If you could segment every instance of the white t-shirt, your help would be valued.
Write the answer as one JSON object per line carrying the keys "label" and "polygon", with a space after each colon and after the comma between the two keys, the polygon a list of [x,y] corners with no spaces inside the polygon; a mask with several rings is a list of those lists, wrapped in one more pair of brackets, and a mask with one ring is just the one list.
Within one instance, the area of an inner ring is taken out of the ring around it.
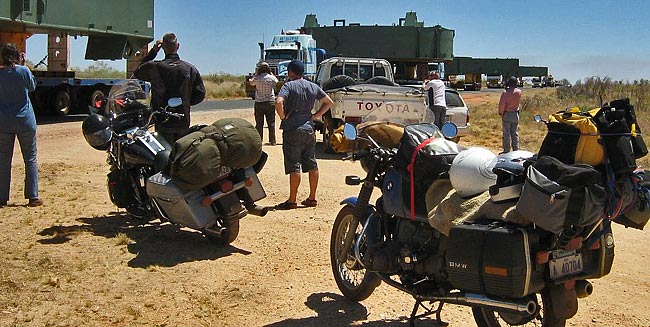
{"label": "white t-shirt", "polygon": [[432,79],[424,86],[424,90],[427,91],[430,89],[433,89],[433,104],[429,103],[429,106],[433,106],[433,105],[446,107],[445,92],[445,86],[443,81],[439,79]]}

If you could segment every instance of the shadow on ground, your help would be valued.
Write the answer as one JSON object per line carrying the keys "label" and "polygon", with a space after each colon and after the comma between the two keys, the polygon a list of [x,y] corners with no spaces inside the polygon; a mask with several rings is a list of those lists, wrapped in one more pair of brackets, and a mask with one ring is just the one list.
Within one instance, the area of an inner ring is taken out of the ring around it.
{"label": "shadow on ground", "polygon": [[251,252],[228,245],[224,246],[218,245],[207,239],[199,232],[181,229],[177,226],[167,223],[161,223],[157,220],[148,222],[130,218],[127,213],[113,212],[106,216],[77,218],[78,225],[66,226],[53,226],[45,229],[37,234],[47,237],[37,241],[42,244],[62,244],[71,240],[76,234],[87,233],[108,238],[114,238],[120,233],[124,234],[133,242],[127,245],[128,251],[137,256],[128,262],[129,267],[140,268],[146,268],[153,265],[168,267],[172,267],[182,263],[203,260],[214,260],[237,253],[247,255]]}
{"label": "shadow on ground", "polygon": [[333,154],[329,154],[324,152],[324,146],[323,142],[317,142],[316,146],[315,147],[315,156],[317,159],[330,160],[336,160],[340,161],[344,156],[345,158],[345,154],[340,153],[342,154],[337,153]]}
{"label": "shadow on ground", "polygon": [[[297,319],[292,318],[266,325],[266,327],[280,327],[331,326],[349,326],[353,324],[356,326],[373,327],[402,327],[410,326],[408,317],[402,317],[398,319],[384,319],[373,321],[364,321],[370,319],[380,319],[380,317],[369,317],[367,309],[360,303],[351,301],[340,295],[333,293],[325,292],[311,294],[306,300],[305,305],[317,313],[316,317],[299,318]],[[415,326],[422,326],[437,327],[435,320],[429,318],[416,320]]]}

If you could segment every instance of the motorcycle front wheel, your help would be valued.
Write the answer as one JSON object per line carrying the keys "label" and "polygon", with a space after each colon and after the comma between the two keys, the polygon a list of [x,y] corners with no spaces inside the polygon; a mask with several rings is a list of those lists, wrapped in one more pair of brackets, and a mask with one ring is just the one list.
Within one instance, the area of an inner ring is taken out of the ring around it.
{"label": "motorcycle front wheel", "polygon": [[546,288],[537,295],[538,310],[532,315],[527,316],[509,313],[505,313],[477,307],[472,307],[472,312],[476,323],[478,327],[491,327],[514,326],[527,326],[550,327],[565,327],[566,319],[559,319],[553,314],[551,296]]}
{"label": "motorcycle front wheel", "polygon": [[[354,206],[346,205],[339,212],[334,222],[331,238],[330,247],[330,255],[333,274],[336,282],[339,289],[346,298],[355,301],[361,301],[369,297],[377,286],[382,282],[378,275],[365,269],[357,260],[354,255],[354,250],[357,237],[361,231],[362,225],[358,224],[357,229],[353,231],[350,230],[350,224],[353,218]],[[349,232],[355,232],[354,241],[347,253],[345,260],[340,260],[338,254],[343,246],[346,236]],[[362,244],[361,248],[364,248]]]}

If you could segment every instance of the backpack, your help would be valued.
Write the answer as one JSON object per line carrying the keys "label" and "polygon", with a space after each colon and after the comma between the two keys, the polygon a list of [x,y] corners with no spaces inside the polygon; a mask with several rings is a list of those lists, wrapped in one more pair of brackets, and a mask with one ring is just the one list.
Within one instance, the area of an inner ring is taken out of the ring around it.
{"label": "backpack", "polygon": [[598,166],[603,164],[605,159],[605,154],[598,129],[593,120],[590,113],[581,112],[579,108],[575,107],[549,115],[548,131],[537,154],[555,157],[565,164],[582,163],[594,166]]}
{"label": "backpack", "polygon": [[415,197],[422,200],[428,188],[436,179],[446,176],[456,155],[465,148],[453,142],[446,140],[437,127],[430,123],[421,123],[406,126],[394,160],[394,168],[400,172],[406,182],[402,184],[405,189],[403,194],[410,194],[409,198],[404,200],[411,207],[411,219],[415,218],[416,212],[426,212],[425,201],[415,201]]}
{"label": "backpack", "polygon": [[640,158],[648,154],[648,150],[643,139],[640,127],[637,122],[634,107],[630,105],[629,99],[621,99],[612,101],[601,108],[592,110],[595,112],[593,116],[596,125],[602,137],[603,142],[612,170],[616,176],[626,173],[631,173],[637,168],[636,159]]}

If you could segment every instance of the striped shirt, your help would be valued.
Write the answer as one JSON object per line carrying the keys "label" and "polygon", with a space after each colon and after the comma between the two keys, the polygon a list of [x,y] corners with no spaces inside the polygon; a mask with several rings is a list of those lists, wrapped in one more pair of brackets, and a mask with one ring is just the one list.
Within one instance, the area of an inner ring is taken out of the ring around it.
{"label": "striped shirt", "polygon": [[275,100],[275,86],[278,80],[275,76],[271,74],[264,73],[260,75],[256,75],[250,79],[250,83],[256,87],[255,102],[266,102]]}

